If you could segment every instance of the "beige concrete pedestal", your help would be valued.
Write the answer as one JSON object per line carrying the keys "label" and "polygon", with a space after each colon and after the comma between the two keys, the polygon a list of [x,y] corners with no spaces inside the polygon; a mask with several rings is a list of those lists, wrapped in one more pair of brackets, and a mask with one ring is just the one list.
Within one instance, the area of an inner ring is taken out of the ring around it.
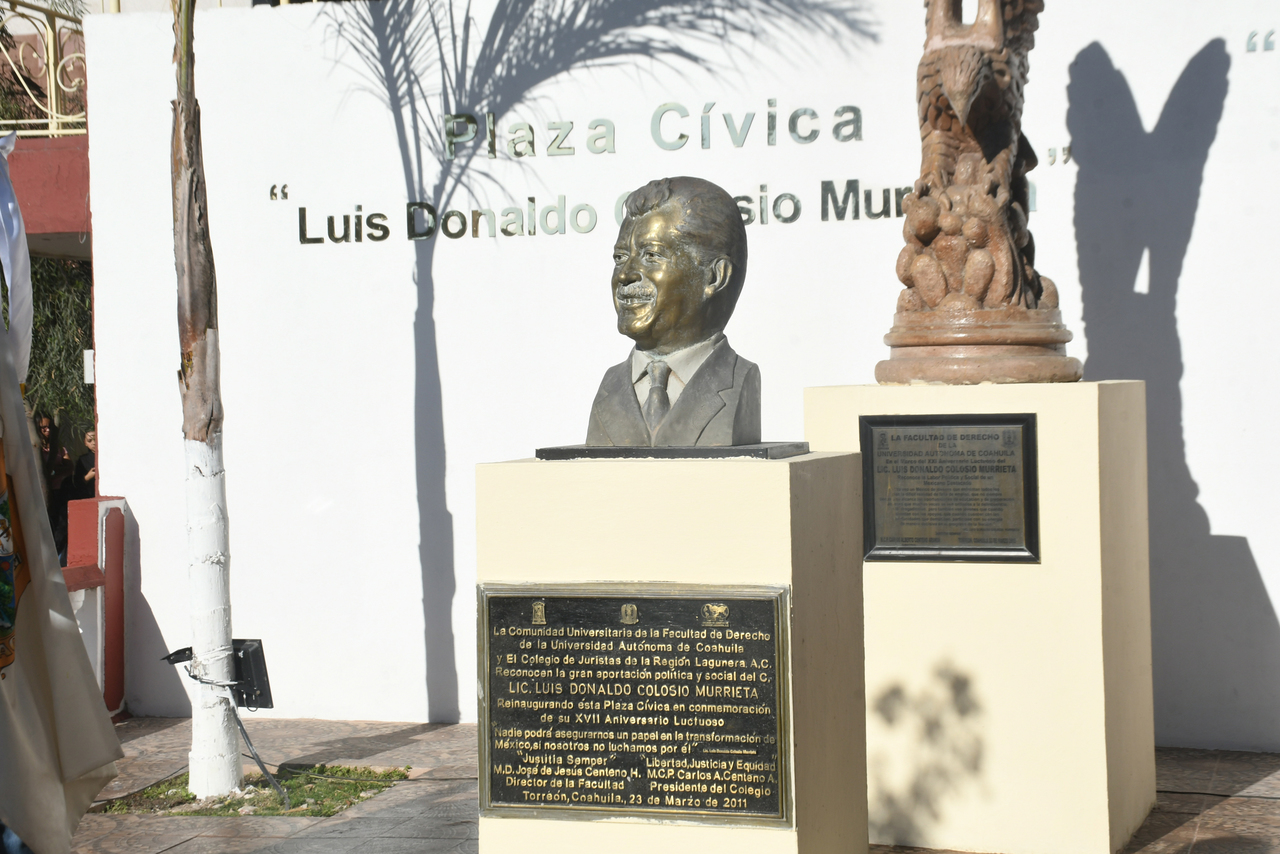
{"label": "beige concrete pedestal", "polygon": [[787,459],[519,461],[477,467],[478,582],[613,583],[623,592],[629,584],[648,582],[720,585],[783,585],[791,587],[790,641],[791,819],[788,826],[745,826],[631,817],[592,820],[579,811],[562,810],[553,818],[480,817],[479,834],[481,854],[595,852],[614,854],[708,854],[733,851],[737,854],[865,854],[867,847],[862,630],[862,599],[859,458],[856,454],[811,454]]}
{"label": "beige concrete pedestal", "polygon": [[858,450],[860,415],[1036,413],[1041,561],[1037,564],[866,562],[864,585],[869,788],[872,841],[1005,854],[1110,854],[1125,845],[1155,802],[1148,562],[1144,384],[1139,382],[979,385],[864,386],[816,388],[806,390],[806,437],[814,450]]}

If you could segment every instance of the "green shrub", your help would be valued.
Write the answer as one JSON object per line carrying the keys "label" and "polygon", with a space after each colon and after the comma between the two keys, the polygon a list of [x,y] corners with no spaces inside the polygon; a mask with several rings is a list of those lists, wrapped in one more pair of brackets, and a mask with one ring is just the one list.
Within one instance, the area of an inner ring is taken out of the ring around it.
{"label": "green shrub", "polygon": [[38,257],[32,257],[33,320],[31,360],[26,386],[26,399],[34,410],[57,414],[64,443],[67,439],[68,422],[77,438],[94,425],[94,386],[84,384],[83,350],[92,349],[91,262]]}

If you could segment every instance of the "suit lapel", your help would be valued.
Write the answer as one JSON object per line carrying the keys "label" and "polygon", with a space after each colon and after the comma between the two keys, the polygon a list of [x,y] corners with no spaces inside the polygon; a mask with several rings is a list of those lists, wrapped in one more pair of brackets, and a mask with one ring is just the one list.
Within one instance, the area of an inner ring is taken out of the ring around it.
{"label": "suit lapel", "polygon": [[660,445],[695,445],[700,435],[716,414],[727,405],[719,392],[733,388],[733,378],[736,355],[728,344],[727,339],[722,339],[686,385],[675,404],[659,429],[654,443]]}
{"label": "suit lapel", "polygon": [[599,393],[602,399],[599,405],[602,426],[615,446],[648,446],[652,442],[633,386],[630,380],[631,374],[630,358],[607,371]]}

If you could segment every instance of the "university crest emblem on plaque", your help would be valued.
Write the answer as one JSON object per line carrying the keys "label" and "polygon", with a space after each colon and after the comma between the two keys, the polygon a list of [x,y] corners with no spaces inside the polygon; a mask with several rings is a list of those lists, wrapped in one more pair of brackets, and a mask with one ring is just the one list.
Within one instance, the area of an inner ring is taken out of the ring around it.
{"label": "university crest emblem on plaque", "polygon": [[702,606],[701,613],[703,626],[718,627],[724,627],[729,625],[729,607],[727,604],[715,603],[707,603]]}

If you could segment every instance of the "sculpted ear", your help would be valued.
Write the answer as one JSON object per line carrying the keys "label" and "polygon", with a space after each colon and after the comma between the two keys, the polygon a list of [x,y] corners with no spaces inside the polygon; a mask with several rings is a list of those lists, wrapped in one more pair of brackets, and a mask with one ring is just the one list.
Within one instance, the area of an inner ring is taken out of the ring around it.
{"label": "sculpted ear", "polygon": [[713,261],[710,266],[710,272],[704,295],[708,299],[724,289],[728,284],[732,276],[733,266],[729,258],[722,256]]}

